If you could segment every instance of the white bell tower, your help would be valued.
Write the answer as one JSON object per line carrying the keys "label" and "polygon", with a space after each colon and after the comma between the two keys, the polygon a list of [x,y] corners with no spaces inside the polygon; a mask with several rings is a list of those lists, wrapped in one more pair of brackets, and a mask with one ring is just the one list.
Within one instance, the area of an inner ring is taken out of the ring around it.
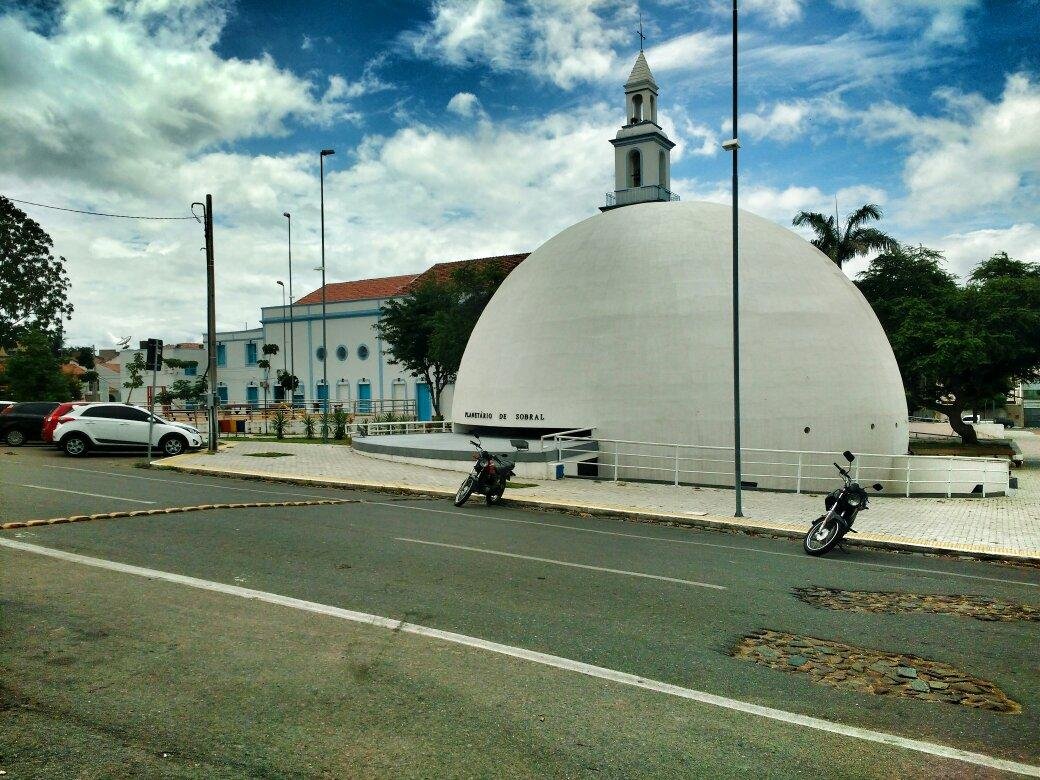
{"label": "white bell tower", "polygon": [[626,120],[611,143],[615,148],[615,192],[607,195],[607,204],[602,210],[643,202],[679,200],[670,190],[670,152],[675,144],[666,135],[658,122],[657,105],[658,87],[641,49],[629,78],[624,86],[626,105]]}

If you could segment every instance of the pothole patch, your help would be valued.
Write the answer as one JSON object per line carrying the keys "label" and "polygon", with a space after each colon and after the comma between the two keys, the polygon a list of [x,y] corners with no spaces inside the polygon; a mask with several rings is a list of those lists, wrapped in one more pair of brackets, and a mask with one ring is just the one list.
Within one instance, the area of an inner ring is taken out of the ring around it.
{"label": "pothole patch", "polygon": [[1015,603],[974,595],[922,594],[901,592],[852,591],[821,587],[793,588],[794,595],[805,603],[821,608],[859,612],[880,613],[922,613],[953,614],[985,621],[1009,622],[1016,621],[1040,621],[1040,607]]}
{"label": "pothole patch", "polygon": [[908,697],[930,702],[953,704],[1008,714],[1021,714],[1021,705],[1011,699],[992,683],[970,675],[949,664],[904,654],[893,654],[812,637],[767,630],[761,630],[748,635],[739,641],[730,652],[733,657],[783,671],[808,675],[812,682],[879,696]]}

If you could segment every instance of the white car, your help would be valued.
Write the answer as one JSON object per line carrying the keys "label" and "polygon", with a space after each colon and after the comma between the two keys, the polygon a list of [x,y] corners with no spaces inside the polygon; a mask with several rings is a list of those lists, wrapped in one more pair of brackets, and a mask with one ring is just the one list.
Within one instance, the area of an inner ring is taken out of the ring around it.
{"label": "white car", "polygon": [[[148,445],[149,422],[152,417],[147,409],[120,403],[95,403],[74,408],[59,419],[53,434],[53,442],[68,455],[78,457],[93,449],[144,450]],[[197,429],[155,416],[152,428],[152,444],[155,451],[164,456],[172,456],[203,446],[203,436]]]}

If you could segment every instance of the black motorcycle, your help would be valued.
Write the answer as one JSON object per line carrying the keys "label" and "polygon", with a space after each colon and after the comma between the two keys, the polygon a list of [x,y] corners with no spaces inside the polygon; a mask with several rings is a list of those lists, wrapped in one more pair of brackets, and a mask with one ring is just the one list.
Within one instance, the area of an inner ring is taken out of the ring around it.
{"label": "black motorcycle", "polygon": [[[847,533],[855,533],[852,527],[858,513],[868,508],[868,495],[865,489],[853,481],[848,470],[834,463],[842,477],[844,483],[843,487],[836,489],[825,497],[826,514],[816,519],[812,524],[803,541],[803,549],[808,555],[817,556],[825,554],[841,541]],[[856,458],[849,450],[842,453],[850,465]],[[880,491],[884,488],[879,482],[872,486],[875,491]]]}
{"label": "black motorcycle", "polygon": [[[479,436],[469,442],[478,449],[473,470],[462,483],[454,498],[454,506],[461,507],[473,493],[484,494],[487,506],[498,504],[503,494],[507,483],[515,472],[515,462],[489,452],[483,448]],[[528,443],[524,440],[510,440],[511,445],[518,451],[528,449]]]}

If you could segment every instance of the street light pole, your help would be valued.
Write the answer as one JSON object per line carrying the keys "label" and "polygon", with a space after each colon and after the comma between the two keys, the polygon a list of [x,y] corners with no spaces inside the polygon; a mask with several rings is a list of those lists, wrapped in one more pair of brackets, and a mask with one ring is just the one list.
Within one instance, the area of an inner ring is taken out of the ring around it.
{"label": "street light pole", "polygon": [[723,145],[732,153],[732,309],[733,331],[733,369],[734,375],[733,388],[734,410],[734,463],[735,517],[742,517],[742,488],[740,386],[739,294],[738,235],[738,154],[740,146],[738,132],[738,0],[733,0],[732,26],[732,139]]}
{"label": "street light pole", "polygon": [[327,442],[328,436],[328,426],[329,390],[327,371],[328,360],[327,349],[326,291],[326,271],[325,248],[324,219],[324,197],[323,176],[324,158],[335,153],[333,149],[322,149],[319,156],[320,164],[320,202],[321,224],[321,277],[322,301],[322,356],[323,388],[324,395],[323,402],[323,410],[322,439]]}
{"label": "street light pole", "polygon": [[[289,372],[291,376],[295,378],[294,359],[294,338],[292,316],[293,316],[292,309],[293,296],[292,291],[292,267],[291,244],[291,216],[289,212],[283,212],[283,216],[287,219],[288,235],[289,303],[290,303],[289,314],[289,350],[290,354],[289,359]],[[292,408],[295,408],[295,401],[294,397],[295,391],[295,387],[290,387],[290,403]],[[284,300],[283,298],[283,326],[284,324]]]}

